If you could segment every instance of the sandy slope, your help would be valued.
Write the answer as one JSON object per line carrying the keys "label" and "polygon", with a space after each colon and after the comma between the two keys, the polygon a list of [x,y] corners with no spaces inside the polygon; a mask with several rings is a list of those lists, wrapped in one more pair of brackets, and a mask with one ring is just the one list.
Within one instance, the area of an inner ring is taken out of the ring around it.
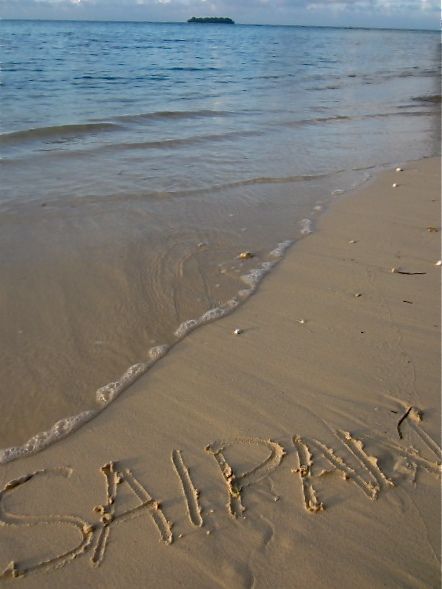
{"label": "sandy slope", "polygon": [[[35,567],[20,580],[4,579],[5,585],[28,587],[184,587],[188,588],[397,587],[437,587],[440,583],[440,499],[437,452],[440,436],[440,266],[440,233],[426,230],[428,226],[440,227],[438,159],[408,164],[403,172],[388,171],[365,189],[336,203],[320,224],[319,231],[298,243],[247,304],[231,316],[195,331],[96,419],[69,438],[35,456],[0,467],[0,484],[41,469],[46,471],[2,492],[0,518],[9,524],[0,528],[0,568],[15,560],[18,572]],[[105,503],[108,496],[116,498],[106,509],[115,519],[104,527],[93,507]],[[400,426],[401,440],[396,425],[408,407],[414,407]],[[391,267],[422,274],[391,273]],[[245,331],[239,336],[231,335],[236,326]]]}

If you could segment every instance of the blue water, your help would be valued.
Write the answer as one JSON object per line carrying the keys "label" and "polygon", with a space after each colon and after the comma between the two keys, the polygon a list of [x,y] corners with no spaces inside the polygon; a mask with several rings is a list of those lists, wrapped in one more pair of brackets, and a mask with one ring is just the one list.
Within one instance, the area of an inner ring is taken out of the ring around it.
{"label": "blue water", "polygon": [[[107,178],[103,188],[107,192],[146,189],[153,191],[208,188],[215,184],[264,176],[281,177],[376,164],[387,161],[393,152],[398,157],[416,157],[431,152],[436,140],[426,133],[433,125],[431,104],[418,101],[417,97],[438,94],[439,36],[432,32],[355,30],[292,27],[122,23],[0,22],[1,62],[1,127],[4,159],[22,158],[39,168],[47,162],[45,155],[60,157],[72,152],[78,158],[73,167],[82,169],[82,182],[46,181],[33,197],[52,188],[54,196],[92,191],[89,184],[97,174],[90,164],[91,156]],[[5,171],[7,191],[3,198],[29,198],[28,181],[22,187],[12,171],[11,187]],[[397,148],[398,141],[407,151],[402,155]],[[42,129],[39,133],[25,133],[31,129]],[[115,177],[123,171],[125,180]],[[75,173],[68,167],[67,177]]]}
{"label": "blue water", "polygon": [[[431,32],[256,26],[124,23],[0,21],[0,176],[0,278],[2,285],[2,317],[0,321],[0,414],[9,416],[0,430],[0,446],[18,442],[62,417],[93,405],[95,389],[120,376],[129,365],[142,360],[150,346],[174,342],[176,326],[222,304],[245,286],[240,275],[265,261],[271,249],[281,241],[297,239],[336,193],[360,184],[381,167],[438,153],[440,143],[439,34]],[[257,254],[251,262],[239,262],[236,255],[245,248]]]}

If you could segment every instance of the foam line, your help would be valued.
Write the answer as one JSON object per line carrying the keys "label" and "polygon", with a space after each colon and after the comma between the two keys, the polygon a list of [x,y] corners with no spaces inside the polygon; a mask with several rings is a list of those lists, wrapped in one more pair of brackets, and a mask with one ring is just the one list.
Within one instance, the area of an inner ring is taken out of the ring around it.
{"label": "foam line", "polygon": [[312,233],[312,222],[309,218],[305,218],[301,220],[300,225],[300,233],[303,235],[308,235]]}
{"label": "foam line", "polygon": [[97,415],[100,412],[96,410],[89,410],[80,413],[77,415],[64,418],[58,421],[49,429],[39,433],[30,438],[25,444],[0,450],[0,464],[5,464],[14,460],[37,453],[55,442],[64,438]]}
{"label": "foam line", "polygon": [[[95,396],[98,407],[95,409],[84,411],[76,415],[67,417],[59,420],[50,428],[33,436],[22,445],[0,449],[0,464],[5,464],[14,460],[37,453],[52,444],[64,438],[92,419],[111,403],[125,390],[143,375],[160,359],[168,353],[170,346],[160,345],[149,349],[147,362],[141,362],[130,366],[118,380],[108,383],[97,390]],[[236,295],[220,306],[210,309],[196,319],[190,319],[181,323],[174,334],[178,342],[196,328],[207,323],[220,319],[230,313],[255,292],[259,284],[264,277],[279,261],[294,241],[287,240],[279,243],[269,254],[271,261],[265,261],[258,267],[241,276],[241,280],[246,284],[248,288],[240,289]]]}

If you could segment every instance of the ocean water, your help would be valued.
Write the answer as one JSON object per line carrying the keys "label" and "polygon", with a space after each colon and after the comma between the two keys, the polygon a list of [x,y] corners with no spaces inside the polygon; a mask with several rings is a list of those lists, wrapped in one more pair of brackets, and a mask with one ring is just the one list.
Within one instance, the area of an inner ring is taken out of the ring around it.
{"label": "ocean water", "polygon": [[[289,244],[311,231],[318,216],[336,196],[364,182],[385,165],[437,154],[440,143],[440,36],[433,32],[260,26],[127,23],[0,21],[0,283],[0,415],[0,447],[20,446],[38,432],[48,431],[22,448],[21,453],[32,451],[63,435],[98,412],[194,326],[230,311],[253,292],[261,277],[270,270]],[[241,251],[252,251],[255,257],[243,261],[238,258]],[[3,462],[20,454],[19,450],[0,455]]]}

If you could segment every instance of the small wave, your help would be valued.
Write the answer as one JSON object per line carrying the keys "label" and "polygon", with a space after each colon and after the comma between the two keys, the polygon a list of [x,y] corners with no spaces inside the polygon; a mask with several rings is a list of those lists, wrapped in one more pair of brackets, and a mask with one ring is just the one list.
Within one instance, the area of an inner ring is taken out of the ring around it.
{"label": "small wave", "polygon": [[121,121],[134,122],[146,120],[168,120],[172,119],[175,120],[201,118],[223,117],[232,115],[234,113],[227,111],[214,110],[202,109],[204,110],[184,111],[159,111],[144,113],[123,115],[115,117],[114,120]]}
{"label": "small wave", "polygon": [[[117,200],[122,199],[126,202],[131,199],[135,200],[138,199],[161,199],[196,196],[202,194],[221,192],[227,190],[239,188],[245,186],[298,183],[305,182],[310,182],[339,174],[344,170],[336,170],[338,171],[328,173],[313,175],[303,175],[280,177],[261,177],[251,178],[225,183],[218,184],[200,188],[179,190],[167,191],[156,191],[132,193],[125,192],[122,194],[105,195],[106,200],[112,199]],[[97,197],[88,194],[87,198],[89,203],[100,200],[102,197]]]}
{"label": "small wave", "polygon": [[[302,119],[291,121],[278,122],[277,126],[293,127],[325,124],[332,123],[372,120],[382,118],[406,116],[424,116],[433,113],[429,112],[404,111],[403,110],[399,112],[376,113],[368,114],[342,115],[338,115],[326,117],[317,117],[309,119]],[[434,97],[427,97],[426,101],[436,103],[438,96]],[[425,102],[425,97],[419,97],[412,100]],[[397,107],[401,109],[405,107]]]}
{"label": "small wave", "polygon": [[73,124],[33,128],[10,132],[0,134],[0,144],[16,144],[28,141],[43,140],[52,140],[64,138],[73,138],[79,136],[117,129],[119,125],[109,122]]}
{"label": "small wave", "polygon": [[236,131],[214,134],[195,135],[181,138],[163,139],[152,141],[146,141],[95,145],[87,150],[80,150],[74,153],[81,154],[89,154],[101,152],[118,152],[122,150],[127,150],[172,149],[202,144],[219,142],[231,140],[240,137],[259,136],[264,135],[264,131],[258,130],[244,130],[242,131]]}
{"label": "small wave", "polygon": [[420,102],[439,104],[441,103],[442,99],[441,95],[435,94],[437,95],[425,95],[414,97],[412,99],[413,101]]}
{"label": "small wave", "polygon": [[285,126],[296,126],[315,125],[325,123],[341,121],[347,121],[352,120],[356,118],[349,115],[334,115],[336,116],[322,117],[317,117],[309,119],[301,119],[293,121],[287,121],[282,124]]}
{"label": "small wave", "polygon": [[[322,174],[304,175],[296,175],[280,177],[259,177],[242,180],[228,184],[222,186],[222,188],[229,187],[244,186],[260,184],[285,184],[297,182],[310,181],[328,177],[331,174],[327,173]],[[333,174],[340,173],[341,170],[333,172]]]}

